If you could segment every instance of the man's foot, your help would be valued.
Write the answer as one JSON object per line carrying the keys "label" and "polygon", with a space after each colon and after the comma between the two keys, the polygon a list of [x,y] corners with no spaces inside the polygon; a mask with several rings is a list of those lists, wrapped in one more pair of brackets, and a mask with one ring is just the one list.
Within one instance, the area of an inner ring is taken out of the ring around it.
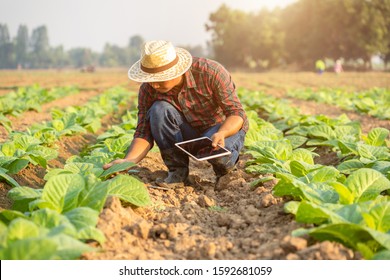
{"label": "man's foot", "polygon": [[184,187],[188,180],[188,175],[189,173],[188,168],[180,168],[172,172],[168,172],[168,176],[164,179],[160,178],[156,179],[156,184],[160,186],[160,187],[169,188],[171,189],[177,187]]}

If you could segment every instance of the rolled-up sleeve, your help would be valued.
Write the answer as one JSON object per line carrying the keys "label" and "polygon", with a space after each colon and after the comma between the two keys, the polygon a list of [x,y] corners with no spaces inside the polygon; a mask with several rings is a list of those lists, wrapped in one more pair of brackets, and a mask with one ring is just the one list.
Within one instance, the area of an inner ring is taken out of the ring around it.
{"label": "rolled-up sleeve", "polygon": [[153,147],[154,141],[151,132],[150,122],[148,118],[147,113],[152,103],[151,99],[150,94],[147,89],[146,85],[141,85],[138,96],[138,120],[136,130],[134,134],[134,138],[141,138],[147,140]]}

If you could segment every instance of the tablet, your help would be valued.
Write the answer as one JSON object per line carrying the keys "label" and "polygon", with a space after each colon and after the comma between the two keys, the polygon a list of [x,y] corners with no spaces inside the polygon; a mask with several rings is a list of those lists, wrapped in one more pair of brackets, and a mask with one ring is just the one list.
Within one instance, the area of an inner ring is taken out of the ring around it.
{"label": "tablet", "polygon": [[177,143],[175,145],[180,149],[189,155],[193,158],[199,161],[206,160],[231,154],[231,152],[225,148],[219,145],[216,147],[212,147],[212,140],[207,137],[202,137],[194,139]]}

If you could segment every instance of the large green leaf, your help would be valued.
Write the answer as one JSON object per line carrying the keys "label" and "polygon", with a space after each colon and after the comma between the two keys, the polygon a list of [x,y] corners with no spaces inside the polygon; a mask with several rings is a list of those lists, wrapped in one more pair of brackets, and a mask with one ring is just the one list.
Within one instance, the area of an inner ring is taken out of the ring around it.
{"label": "large green leaf", "polygon": [[357,170],[365,167],[365,164],[360,161],[361,160],[356,159],[352,159],[352,160],[345,161],[338,165],[337,168],[339,171],[345,174],[350,174],[355,171]]}
{"label": "large green leaf", "polygon": [[78,240],[74,238],[64,234],[56,234],[58,235],[51,236],[50,240],[52,240],[57,243],[57,248],[55,258],[58,259],[67,260],[71,260],[76,259],[80,257],[82,253],[91,252],[98,250],[94,248],[93,248]]}
{"label": "large green leaf", "polygon": [[104,234],[98,229],[94,227],[83,227],[77,234],[77,238],[80,240],[84,240],[86,241],[91,240],[95,240],[101,244],[103,244],[106,240],[106,238]]}
{"label": "large green leaf", "polygon": [[337,138],[335,133],[331,127],[327,125],[318,125],[316,126],[310,127],[309,132],[309,136],[314,138],[318,138],[328,140]]}
{"label": "large green leaf", "polygon": [[297,160],[302,161],[308,164],[314,164],[313,156],[317,155],[316,154],[306,149],[299,148],[294,150],[293,151],[291,157],[292,160]]}
{"label": "large green leaf", "polygon": [[353,197],[353,202],[366,201],[374,199],[382,192],[390,188],[390,182],[384,175],[374,169],[363,168],[356,171],[349,176],[345,182],[346,187],[350,190]]}
{"label": "large green leaf", "polygon": [[74,174],[79,174],[83,176],[84,177],[90,174],[93,174],[97,176],[100,176],[103,171],[102,172],[101,168],[95,168],[97,167],[93,164],[89,163],[71,162],[73,163],[67,163],[64,168],[64,170],[69,171]]}
{"label": "large green leaf", "polygon": [[50,178],[48,182],[45,184],[44,189],[42,195],[42,200],[48,202],[51,207],[50,208],[60,213],[68,211],[78,206],[78,197],[80,193],[85,187],[85,182],[83,177],[77,174],[60,174],[60,175]]}
{"label": "large green leaf", "polygon": [[0,169],[0,179],[2,178],[8,183],[12,186],[15,187],[20,187],[19,183],[12,178],[11,176],[7,175],[4,171],[4,169]]}
{"label": "large green leaf", "polygon": [[9,164],[4,167],[7,169],[8,169],[8,174],[16,174],[25,168],[29,164],[29,160],[25,159],[16,159]]}
{"label": "large green leaf", "polygon": [[379,127],[371,130],[368,134],[366,139],[366,143],[370,145],[377,146],[385,146],[386,144],[386,140],[389,135],[390,131],[384,128],[379,128]]}
{"label": "large green leaf", "polygon": [[87,207],[80,207],[73,209],[63,214],[69,219],[69,221],[77,228],[75,229],[80,230],[83,228],[93,226],[91,227],[95,227],[98,221],[99,213],[99,212]]}
{"label": "large green leaf", "polygon": [[74,230],[73,226],[69,220],[68,221],[67,217],[53,210],[46,208],[44,209],[39,209],[31,213],[30,221],[34,222],[35,224],[45,228],[50,229],[60,226],[66,227],[70,227],[69,232],[74,232]]}
{"label": "large green leaf", "polygon": [[8,225],[7,239],[10,241],[28,238],[31,237],[39,237],[41,232],[40,231],[39,226],[34,223],[23,218],[16,218],[10,222],[9,227]]}
{"label": "large green leaf", "polygon": [[28,219],[26,218],[29,218],[22,213],[22,212],[14,210],[5,209],[0,211],[0,221],[4,223],[4,224],[8,224],[15,219],[20,218]]}
{"label": "large green leaf", "polygon": [[365,203],[365,205],[362,205],[362,215],[365,221],[366,225],[372,229],[385,233],[390,231],[390,201],[384,201],[380,202],[377,200],[369,203]]}
{"label": "large green leaf", "polygon": [[[364,256],[366,258],[371,258],[372,254],[385,248],[390,249],[385,247],[383,243],[387,244],[385,239],[390,240],[390,235],[381,233],[377,236],[373,236],[373,231],[363,226],[354,224],[346,223],[339,223],[337,224],[332,224],[324,225],[305,231],[299,231],[296,233],[302,234],[306,232],[318,240],[323,241],[332,241],[340,243],[349,248],[360,251]],[[295,232],[292,234],[295,235]]]}
{"label": "large green leaf", "polygon": [[119,175],[109,181],[109,195],[116,196],[123,200],[131,203],[137,206],[146,206],[150,204],[150,199],[149,194],[143,182],[133,176]]}
{"label": "large green leaf", "polygon": [[108,193],[108,182],[101,182],[91,177],[87,177],[87,178],[85,187],[80,194],[79,199],[78,206],[85,206],[100,212],[102,209],[105,203]]}
{"label": "large green leaf", "polygon": [[0,259],[5,260],[51,260],[55,255],[57,249],[57,245],[55,241],[42,237],[37,238],[30,238],[18,240],[9,244],[8,246],[0,250]]}

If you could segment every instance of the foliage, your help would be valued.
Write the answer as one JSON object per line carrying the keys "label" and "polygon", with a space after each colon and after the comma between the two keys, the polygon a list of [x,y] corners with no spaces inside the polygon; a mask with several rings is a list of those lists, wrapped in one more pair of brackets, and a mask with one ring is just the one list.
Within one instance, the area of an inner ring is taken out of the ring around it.
{"label": "foliage", "polygon": [[343,0],[299,0],[283,9],[276,9],[272,11],[264,10],[246,13],[242,11],[230,9],[225,4],[209,16],[209,21],[206,25],[207,30],[212,33],[212,44],[216,58],[228,66],[268,68],[285,63],[295,63],[302,66],[313,68],[315,61],[320,58],[328,58],[334,60],[342,58],[347,61],[361,59],[369,66],[372,55],[379,55],[388,59],[390,51],[390,0],[359,1]]}

